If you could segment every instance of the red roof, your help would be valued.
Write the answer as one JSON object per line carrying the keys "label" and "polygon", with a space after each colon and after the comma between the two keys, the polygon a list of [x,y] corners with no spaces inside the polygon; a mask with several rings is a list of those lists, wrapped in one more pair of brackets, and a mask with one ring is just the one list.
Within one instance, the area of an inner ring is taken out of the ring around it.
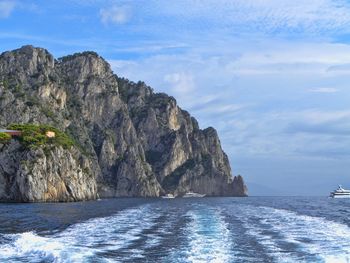
{"label": "red roof", "polygon": [[19,136],[23,133],[20,131],[16,130],[12,130],[0,129],[0,132],[6,133],[11,135],[12,136]]}

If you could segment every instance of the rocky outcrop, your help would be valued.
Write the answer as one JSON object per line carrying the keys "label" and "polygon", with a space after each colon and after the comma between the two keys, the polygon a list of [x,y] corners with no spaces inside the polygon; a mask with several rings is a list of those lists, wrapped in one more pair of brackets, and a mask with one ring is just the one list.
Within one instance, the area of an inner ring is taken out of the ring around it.
{"label": "rocky outcrop", "polygon": [[[35,182],[33,192],[42,193],[47,190],[35,190],[41,173],[50,170],[51,174],[47,180],[62,181],[49,189],[56,189],[57,193],[43,194],[39,197],[16,191],[11,195],[8,191],[17,187],[7,183],[0,186],[8,194],[0,196],[1,200],[43,201],[47,200],[58,201],[84,200],[96,197],[96,192],[102,197],[133,196],[157,196],[169,192],[180,195],[190,190],[211,195],[243,196],[247,194],[242,179],[232,177],[227,155],[222,151],[217,133],[213,128],[199,129],[197,121],[186,112],[178,107],[175,99],[164,94],[154,93],[152,89],[141,82],[134,83],[116,76],[111,70],[109,64],[94,52],[79,53],[56,60],[44,49],[25,46],[20,49],[0,54],[0,127],[6,127],[12,123],[27,123],[48,124],[58,127],[74,138],[76,145],[73,151],[88,160],[91,173],[84,182],[85,173],[67,174],[77,186],[75,193],[72,187],[64,183],[65,173],[60,167],[65,164],[78,172],[82,164],[74,159],[71,150],[51,149],[58,152],[54,155],[41,149],[21,152],[13,144],[2,146],[0,152],[4,158],[8,156],[19,155],[18,160],[27,160],[50,163],[50,167],[43,166],[30,176]],[[17,172],[25,178],[29,178],[28,169],[19,164],[2,161],[0,165],[0,171],[11,171],[2,177],[12,182],[17,181]]]}
{"label": "rocky outcrop", "polygon": [[61,147],[55,147],[49,146],[36,149],[25,149],[18,141],[12,140],[10,144],[4,145],[0,144],[0,200],[7,201],[30,202],[44,202],[67,201],[89,200],[97,198],[97,188],[94,173],[91,167],[91,162],[76,149],[65,150]]}
{"label": "rocky outcrop", "polygon": [[210,127],[204,130],[199,129],[197,121],[186,112],[178,107],[175,99],[165,94],[155,94],[152,89],[141,82],[136,84],[124,79],[118,79],[119,87],[122,97],[128,107],[133,123],[137,131],[142,146],[146,153],[146,160],[151,165],[154,172],[163,189],[167,192],[172,192],[177,195],[182,195],[189,191],[193,191],[213,196],[219,196],[226,195],[230,196],[237,195],[242,196],[246,195],[246,189],[236,185],[237,179],[232,178],[228,158],[221,148],[220,142],[216,130]]}

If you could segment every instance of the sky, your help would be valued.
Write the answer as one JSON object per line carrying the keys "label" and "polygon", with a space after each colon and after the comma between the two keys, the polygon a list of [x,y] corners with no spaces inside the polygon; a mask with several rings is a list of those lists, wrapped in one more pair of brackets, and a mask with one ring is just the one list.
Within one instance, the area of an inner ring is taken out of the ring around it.
{"label": "sky", "polygon": [[187,0],[168,1],[142,0],[136,1],[62,0],[58,1],[0,0],[0,52],[15,49],[27,44],[46,48],[56,57],[88,50],[96,51],[109,62],[117,75],[134,81],[143,80],[157,92],[165,92],[176,98],[179,105],[198,119],[201,128],[212,126],[218,130],[223,149],[228,154],[234,175],[242,174],[252,195],[327,195],[340,184],[350,189],[350,1],[336,0]]}

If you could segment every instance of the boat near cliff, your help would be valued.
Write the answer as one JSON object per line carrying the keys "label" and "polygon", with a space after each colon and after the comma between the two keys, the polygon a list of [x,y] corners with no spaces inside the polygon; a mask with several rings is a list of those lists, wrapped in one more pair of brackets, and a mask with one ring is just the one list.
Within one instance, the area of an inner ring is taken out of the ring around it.
{"label": "boat near cliff", "polygon": [[161,196],[161,198],[166,199],[172,199],[176,197],[174,195],[169,193],[170,194],[167,194],[163,196]]}
{"label": "boat near cliff", "polygon": [[347,190],[341,187],[343,186],[339,185],[338,187],[339,188],[335,190],[330,193],[330,197],[333,198],[350,198],[350,190]]}
{"label": "boat near cliff", "polygon": [[184,198],[198,198],[207,196],[205,194],[201,194],[192,192],[190,192],[186,193],[183,197]]}

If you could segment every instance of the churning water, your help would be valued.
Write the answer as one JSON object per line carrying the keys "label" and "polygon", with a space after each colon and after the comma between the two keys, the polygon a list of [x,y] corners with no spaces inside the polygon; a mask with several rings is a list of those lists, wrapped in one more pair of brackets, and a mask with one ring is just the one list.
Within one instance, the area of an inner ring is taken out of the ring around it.
{"label": "churning water", "polygon": [[350,200],[344,200],[312,197],[266,197],[250,198],[220,198],[174,199],[161,200],[157,199],[114,199],[91,202],[51,204],[0,204],[0,262],[336,262],[350,262]]}

